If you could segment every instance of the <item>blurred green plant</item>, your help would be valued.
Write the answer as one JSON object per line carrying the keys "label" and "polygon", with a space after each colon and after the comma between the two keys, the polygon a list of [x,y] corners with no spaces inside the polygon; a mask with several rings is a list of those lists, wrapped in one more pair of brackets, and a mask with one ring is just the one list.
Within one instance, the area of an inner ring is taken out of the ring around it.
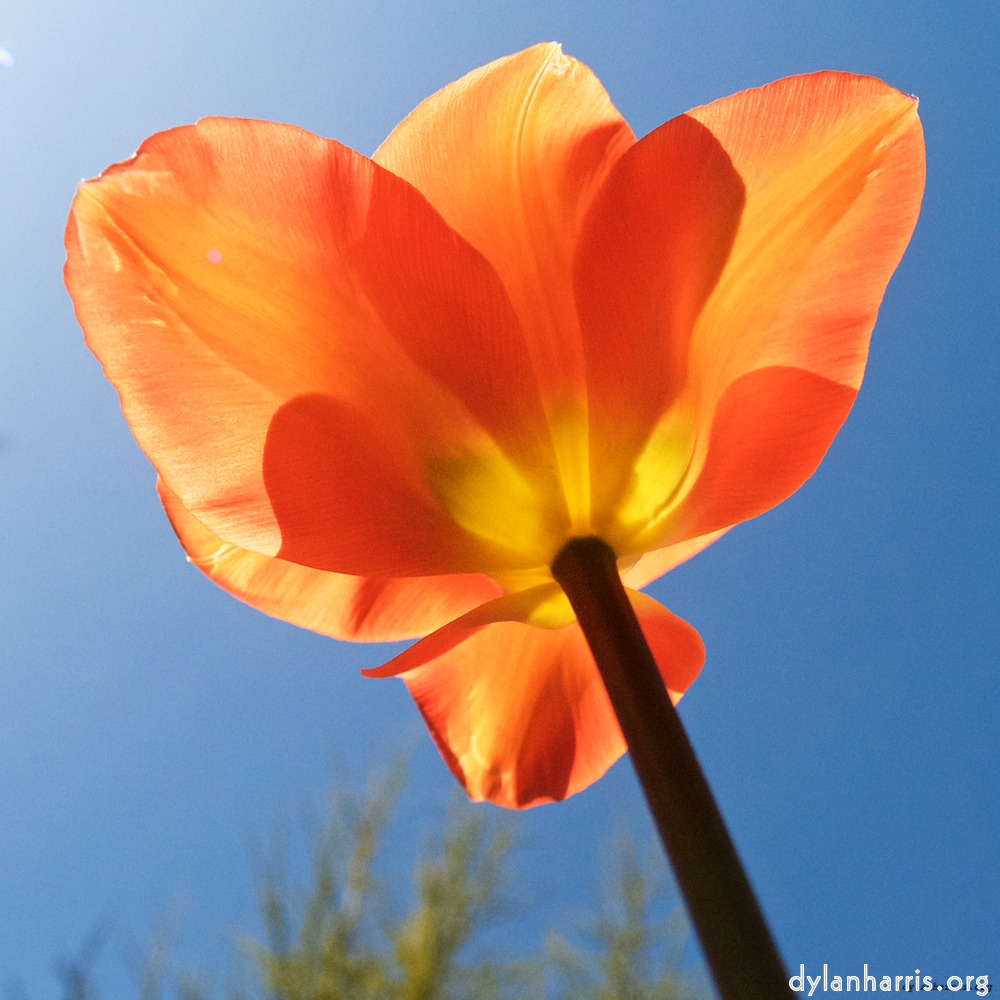
{"label": "blurred green plant", "polygon": [[684,948],[690,933],[684,908],[677,904],[663,916],[653,919],[652,912],[678,897],[657,841],[645,865],[640,865],[634,839],[620,829],[615,838],[612,862],[606,873],[605,895],[599,916],[585,916],[580,922],[593,947],[587,948],[574,945],[556,931],[550,931],[545,938],[545,953],[566,984],[561,1000],[700,1000],[713,996],[703,969],[682,966]]}
{"label": "blurred green plant", "polygon": [[[682,967],[682,952],[690,935],[657,844],[647,863],[640,864],[634,840],[620,832],[609,855],[599,914],[581,917],[576,934],[547,933],[542,955],[530,957],[497,956],[484,941],[488,927],[516,915],[509,856],[514,839],[510,814],[500,821],[496,810],[455,802],[436,838],[424,848],[413,869],[413,894],[408,910],[401,914],[386,877],[378,873],[379,846],[404,779],[405,764],[399,760],[363,794],[337,792],[330,817],[313,837],[311,884],[297,892],[282,871],[286,849],[265,865],[258,885],[266,942],[245,938],[237,942],[247,968],[244,982],[221,989],[227,1000],[707,1000],[712,994],[701,967]],[[161,935],[147,953],[136,983],[140,1000],[160,1000],[168,991],[182,1000],[205,1000],[220,992],[195,975],[168,975],[169,935]],[[64,1000],[101,1000],[91,971],[108,929],[92,932],[77,959],[61,967]]]}
{"label": "blurred green plant", "polygon": [[248,950],[260,971],[266,995],[281,1000],[487,1000],[526,996],[537,976],[537,962],[497,960],[488,954],[471,963],[459,961],[479,931],[504,910],[508,881],[504,866],[512,842],[509,825],[486,830],[483,811],[455,809],[433,854],[418,861],[414,873],[414,903],[404,918],[394,919],[384,883],[372,874],[379,841],[401,785],[404,768],[399,761],[376,789],[362,800],[341,792],[336,799],[333,819],[316,840],[312,886],[298,921],[287,901],[287,890],[270,874],[262,882],[262,904],[269,944],[250,943]]}

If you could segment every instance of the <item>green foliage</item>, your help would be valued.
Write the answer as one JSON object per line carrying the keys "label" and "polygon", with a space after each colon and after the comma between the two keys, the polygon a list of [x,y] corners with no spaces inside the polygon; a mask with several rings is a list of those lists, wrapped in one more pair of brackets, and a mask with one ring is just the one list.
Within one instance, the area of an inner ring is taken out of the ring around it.
{"label": "green foliage", "polygon": [[573,946],[560,934],[551,931],[546,937],[545,947],[548,957],[559,971],[566,985],[562,1000],[699,1000],[711,995],[704,977],[682,969],[682,955],[687,933],[686,915],[679,906],[660,919],[652,920],[651,911],[667,895],[662,886],[670,880],[657,843],[645,871],[639,864],[634,841],[622,832],[615,839],[614,864],[609,872],[602,915],[585,919],[584,926],[594,947],[587,949]]}
{"label": "green foliage", "polygon": [[414,903],[404,918],[393,919],[380,881],[371,874],[381,834],[390,813],[402,775],[398,765],[375,793],[361,802],[341,794],[332,824],[319,836],[315,853],[313,883],[297,930],[282,888],[271,876],[263,884],[262,903],[270,944],[250,946],[268,996],[281,1000],[482,1000],[523,996],[530,964],[502,962],[487,956],[472,964],[459,961],[477,931],[496,916],[505,892],[504,864],[511,842],[509,830],[501,828],[485,833],[482,814],[465,810],[450,822],[434,855],[419,861],[414,872]]}
{"label": "green foliage", "polygon": [[[267,943],[245,939],[239,947],[249,967],[249,984],[225,988],[226,1000],[705,1000],[712,995],[703,977],[682,969],[681,958],[687,935],[685,918],[670,889],[669,877],[658,843],[647,864],[640,866],[634,842],[623,834],[617,836],[606,876],[600,915],[583,918],[571,937],[551,930],[545,937],[544,957],[518,958],[493,954],[483,943],[483,930],[514,913],[509,855],[513,838],[510,822],[496,822],[496,810],[455,804],[443,829],[423,851],[414,866],[409,906],[401,909],[378,865],[380,841],[395,804],[406,770],[400,761],[364,796],[338,792],[330,819],[313,839],[311,885],[296,894],[276,863],[269,865],[258,885]],[[168,980],[178,1000],[207,1000],[218,993],[196,977],[167,975],[168,936],[162,936],[147,953],[136,983],[140,1000],[160,1000]],[[63,964],[64,1000],[100,1000],[90,969],[107,934],[105,927],[91,934],[76,961]]]}

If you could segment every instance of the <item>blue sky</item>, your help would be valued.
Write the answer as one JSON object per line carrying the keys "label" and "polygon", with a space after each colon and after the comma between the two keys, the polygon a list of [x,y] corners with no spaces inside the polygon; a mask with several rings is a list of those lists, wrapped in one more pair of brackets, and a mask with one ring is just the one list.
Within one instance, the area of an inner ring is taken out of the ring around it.
{"label": "blue sky", "polygon": [[[84,346],[61,280],[63,226],[76,182],[129,155],[148,134],[213,113],[288,121],[369,153],[420,99],[478,65],[541,40],[555,40],[594,69],[638,135],[692,106],[789,74],[831,68],[875,75],[920,98],[928,152],[928,189],[915,236],[884,300],[864,385],[852,414],[816,475],[782,507],[742,526],[650,590],[703,634],[709,661],[680,709],[789,965],[857,974],[864,962],[879,974],[1000,975],[998,564],[997,190],[1000,8],[986,0],[903,4],[881,0],[702,0],[698,3],[271,0],[8,0],[0,10],[0,45],[18,60],[0,60],[0,845],[0,987],[19,978],[32,1000],[56,994],[53,963],[74,953],[93,925],[110,918],[113,938],[97,969],[114,997],[129,995],[118,952],[126,938],[144,945],[165,921],[178,923],[177,958],[222,970],[233,927],[255,928],[252,857],[278,818],[320,808],[330,785],[390,756],[406,733],[415,749],[409,789],[393,843],[407,856],[454,788],[400,682],[361,680],[358,670],[389,658],[392,648],[343,645],[268,619],[219,592],[187,565],[154,495],[154,473],[128,434],[113,392]],[[509,940],[514,949],[582,903],[618,821],[646,840],[651,832],[627,761],[572,801],[521,815],[520,881],[532,904]]]}

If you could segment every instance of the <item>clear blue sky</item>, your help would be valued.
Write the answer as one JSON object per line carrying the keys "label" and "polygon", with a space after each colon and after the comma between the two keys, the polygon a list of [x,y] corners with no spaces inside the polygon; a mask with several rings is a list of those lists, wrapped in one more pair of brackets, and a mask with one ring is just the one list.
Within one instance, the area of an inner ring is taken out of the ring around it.
{"label": "clear blue sky", "polygon": [[[128,435],[114,392],[85,348],[61,281],[62,231],[76,182],[131,154],[147,134],[213,113],[289,121],[370,154],[401,117],[430,92],[484,62],[546,39],[592,66],[639,136],[689,107],[793,73],[830,68],[875,75],[920,98],[928,151],[928,189],[913,243],[887,291],[858,403],[818,473],[782,507],[742,527],[652,587],[652,593],[702,632],[709,658],[681,711],[789,964],[857,974],[864,962],[880,974],[1000,974],[1000,809],[998,635],[998,214],[1000,6],[988,1],[813,0],[642,2],[635,0],[349,0],[6,0],[0,11],[0,43],[18,62],[0,70],[0,850],[0,987],[19,976],[33,1000],[57,994],[53,963],[74,953],[91,927],[109,916],[113,940],[97,969],[114,997],[128,995],[116,952],[131,935],[141,946],[166,919],[179,921],[178,957],[222,970],[232,927],[255,927],[251,850],[266,841],[274,818],[319,808],[332,781],[390,755],[409,732],[417,751],[396,845],[408,853],[453,787],[399,681],[362,681],[357,670],[389,658],[390,648],[343,645],[266,618],[219,592],[187,565],[154,495],[154,473]],[[521,878],[532,907],[511,938],[513,948],[582,902],[614,824],[623,818],[643,840],[650,833],[627,761],[586,793],[522,816]]]}

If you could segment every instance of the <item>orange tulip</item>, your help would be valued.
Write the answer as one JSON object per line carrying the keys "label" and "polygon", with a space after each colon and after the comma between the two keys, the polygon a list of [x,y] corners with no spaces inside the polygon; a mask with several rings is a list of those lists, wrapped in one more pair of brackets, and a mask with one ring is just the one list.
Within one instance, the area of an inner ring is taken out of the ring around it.
{"label": "orange tulip", "polygon": [[915,225],[923,183],[922,139],[915,100],[872,78],[826,72],[784,80],[694,109],[637,141],[591,71],[550,43],[495,61],[431,96],[397,127],[371,159],[288,125],[212,118],[150,137],[133,157],[80,186],[68,225],[66,280],[89,344],[117,388],[132,431],[160,474],[160,496],[193,563],[220,585],[263,611],[341,639],[383,640],[428,636],[370,675],[403,677],[449,766],[471,795],[516,807],[564,797],[598,778],[626,747],[581,630],[549,567],[568,538],[597,534],[613,548],[632,603],[674,701],[698,674],[704,655],[698,634],[638,589],[707,545],[731,526],[781,502],[815,470],[856,396],[881,295]]}

